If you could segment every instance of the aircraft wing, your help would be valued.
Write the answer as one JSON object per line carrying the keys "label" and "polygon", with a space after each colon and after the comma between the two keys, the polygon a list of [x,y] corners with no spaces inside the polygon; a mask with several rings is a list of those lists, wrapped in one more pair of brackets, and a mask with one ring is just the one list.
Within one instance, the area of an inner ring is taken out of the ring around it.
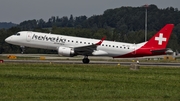
{"label": "aircraft wing", "polygon": [[96,49],[97,51],[97,46],[101,45],[105,38],[104,36],[100,41],[94,44],[85,46],[78,47],[74,47],[74,50],[76,54],[81,55],[92,55],[92,54]]}

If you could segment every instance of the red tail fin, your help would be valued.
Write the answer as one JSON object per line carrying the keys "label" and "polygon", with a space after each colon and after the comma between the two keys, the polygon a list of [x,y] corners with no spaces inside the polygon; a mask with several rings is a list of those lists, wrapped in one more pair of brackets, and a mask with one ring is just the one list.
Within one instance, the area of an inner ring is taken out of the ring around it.
{"label": "red tail fin", "polygon": [[168,42],[174,26],[174,24],[166,24],[163,28],[152,37],[143,47],[150,47],[158,49],[161,49],[166,48]]}

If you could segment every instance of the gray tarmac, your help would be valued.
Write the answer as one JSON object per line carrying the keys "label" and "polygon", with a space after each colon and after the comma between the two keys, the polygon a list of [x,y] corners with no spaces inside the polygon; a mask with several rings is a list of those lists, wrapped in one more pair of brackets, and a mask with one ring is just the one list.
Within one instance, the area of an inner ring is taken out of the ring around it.
{"label": "gray tarmac", "polygon": [[[2,57],[6,57],[10,55],[18,56],[17,57],[17,59],[3,59],[4,63],[48,63],[53,64],[51,63],[58,64],[83,64],[82,61],[83,56],[71,57],[60,57],[56,54],[1,54],[0,56]],[[126,60],[121,58],[115,59],[114,59],[110,57],[89,57],[90,61],[89,65],[90,64],[99,64],[116,65],[122,65],[126,66],[131,65],[137,63],[132,61],[132,60],[136,60],[138,59],[140,61],[139,65],[142,66],[159,66],[159,67],[163,66],[170,67],[176,67],[180,68],[180,63],[172,63],[166,62],[168,63],[162,62],[141,62],[142,59],[145,59],[143,58],[130,58],[126,59]],[[162,58],[162,56],[157,56],[153,58],[159,59],[157,58]],[[44,57],[46,59],[41,60],[40,57]],[[32,58],[37,58],[35,59],[31,59]],[[27,58],[28,58],[30,59],[26,59]]]}
{"label": "gray tarmac", "polygon": [[[81,60],[4,60],[4,63],[42,63],[57,64],[83,64]],[[180,68],[180,63],[162,63],[146,62],[140,62],[139,65],[142,66],[155,66],[162,67],[160,66],[167,67],[176,67]],[[102,61],[96,60],[98,61],[93,60],[92,62],[91,60],[89,64],[101,64],[112,65],[116,65],[129,66],[133,64],[135,64],[135,62],[125,62],[109,61]]]}

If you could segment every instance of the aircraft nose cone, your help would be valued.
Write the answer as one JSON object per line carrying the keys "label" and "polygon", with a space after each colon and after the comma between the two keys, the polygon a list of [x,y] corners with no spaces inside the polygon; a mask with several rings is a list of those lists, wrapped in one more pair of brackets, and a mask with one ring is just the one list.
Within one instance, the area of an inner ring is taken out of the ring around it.
{"label": "aircraft nose cone", "polygon": [[5,39],[5,43],[6,41],[7,43],[11,41],[11,38],[9,37]]}

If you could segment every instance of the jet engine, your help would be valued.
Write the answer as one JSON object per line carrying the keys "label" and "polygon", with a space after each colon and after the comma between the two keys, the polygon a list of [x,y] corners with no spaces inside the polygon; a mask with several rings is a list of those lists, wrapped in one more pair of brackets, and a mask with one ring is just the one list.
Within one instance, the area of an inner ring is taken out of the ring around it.
{"label": "jet engine", "polygon": [[73,49],[71,48],[63,47],[59,47],[58,50],[58,54],[64,56],[71,57],[75,56],[75,53]]}

